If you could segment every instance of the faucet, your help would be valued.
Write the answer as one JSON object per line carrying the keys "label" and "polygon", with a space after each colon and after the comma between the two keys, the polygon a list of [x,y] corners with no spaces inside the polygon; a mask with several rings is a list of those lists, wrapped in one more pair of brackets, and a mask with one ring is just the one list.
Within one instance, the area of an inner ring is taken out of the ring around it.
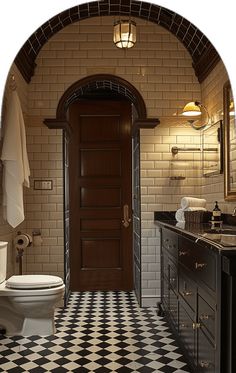
{"label": "faucet", "polygon": [[235,206],[232,214],[232,216],[236,216],[236,208]]}

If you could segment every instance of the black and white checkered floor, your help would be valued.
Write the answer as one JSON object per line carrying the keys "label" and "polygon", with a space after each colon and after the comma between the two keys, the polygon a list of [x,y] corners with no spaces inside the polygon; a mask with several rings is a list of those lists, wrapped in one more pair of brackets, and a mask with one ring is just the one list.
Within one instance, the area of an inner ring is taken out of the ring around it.
{"label": "black and white checkered floor", "polygon": [[158,372],[173,373],[185,373],[189,371],[182,355],[164,319],[157,316],[155,310],[151,308],[139,308],[133,293],[123,292],[86,292],[72,294],[68,306],[65,310],[59,308],[56,314],[57,334],[47,337],[34,336],[25,338],[20,336],[10,337],[0,337],[0,372],[20,373],[25,372],[39,373],[44,372],[54,372],[58,373],[71,372],[85,373],[89,372],[98,373],[116,372],[121,373],[137,372],[144,373]]}

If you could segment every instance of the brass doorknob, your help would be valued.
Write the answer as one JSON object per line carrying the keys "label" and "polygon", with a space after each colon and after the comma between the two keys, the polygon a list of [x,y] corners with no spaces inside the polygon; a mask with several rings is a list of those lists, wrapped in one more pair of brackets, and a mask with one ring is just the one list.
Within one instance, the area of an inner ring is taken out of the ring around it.
{"label": "brass doorknob", "polygon": [[122,223],[125,228],[128,228],[130,224],[130,223],[132,220],[129,216],[129,207],[126,203],[123,207],[123,216]]}

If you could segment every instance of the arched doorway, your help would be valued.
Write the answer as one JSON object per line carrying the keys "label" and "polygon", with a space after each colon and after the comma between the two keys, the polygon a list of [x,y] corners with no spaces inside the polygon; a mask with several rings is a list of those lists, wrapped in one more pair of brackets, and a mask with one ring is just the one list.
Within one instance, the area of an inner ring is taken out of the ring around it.
{"label": "arched doorway", "polygon": [[[56,118],[52,119],[45,119],[45,124],[50,128],[62,128],[64,131],[64,180],[65,198],[64,202],[65,240],[65,268],[66,298],[68,298],[70,288],[76,289],[76,264],[71,277],[70,264],[71,263],[70,256],[70,232],[72,232],[72,236],[76,237],[77,225],[71,230],[69,225],[74,223],[68,219],[70,215],[75,222],[78,212],[70,214],[70,201],[74,206],[74,201],[69,192],[69,181],[73,176],[70,177],[69,161],[69,153],[73,155],[70,151],[70,138],[74,138],[75,125],[70,119],[70,108],[75,111],[75,116],[78,116],[79,102],[89,101],[94,104],[94,100],[102,99],[103,104],[116,101],[120,103],[125,100],[126,106],[129,102],[130,110],[129,118],[130,124],[129,136],[133,143],[132,150],[132,176],[129,170],[128,178],[132,179],[132,192],[130,184],[130,199],[132,193],[132,201],[129,208],[133,210],[133,228],[131,233],[133,237],[133,261],[132,269],[134,281],[134,288],[139,302],[141,298],[141,260],[140,227],[140,196],[139,155],[140,151],[139,144],[139,128],[154,128],[160,121],[156,118],[147,118],[145,104],[143,99],[139,92],[128,82],[118,77],[112,75],[104,74],[87,77],[75,83],[68,88],[62,96],[58,104]],[[81,273],[84,273],[81,265],[82,250],[79,255],[75,254],[73,264],[76,263],[80,263]],[[123,199],[120,206],[116,206],[124,215],[126,202],[125,204]],[[132,241],[127,236],[127,231],[124,229],[126,237],[125,240]],[[80,197],[75,200],[81,202],[81,190]],[[108,219],[102,219],[105,225]],[[87,242],[87,246],[91,243],[91,239]],[[76,164],[74,169],[78,169],[78,164]],[[84,206],[87,212],[89,206]],[[96,247],[95,240],[92,247]],[[118,257],[122,256],[120,251]],[[93,111],[93,106],[89,110]],[[90,214],[90,224],[92,219]],[[80,222],[81,227],[84,222]],[[131,282],[129,277],[129,287]],[[99,224],[98,221],[93,224]],[[84,241],[80,239],[81,244]],[[80,235],[83,236],[82,230]],[[81,171],[81,163],[79,168]],[[90,259],[94,262],[94,258]],[[119,110],[122,111],[119,105]],[[130,255],[128,260],[130,261]],[[90,275],[92,270],[90,269]]]}

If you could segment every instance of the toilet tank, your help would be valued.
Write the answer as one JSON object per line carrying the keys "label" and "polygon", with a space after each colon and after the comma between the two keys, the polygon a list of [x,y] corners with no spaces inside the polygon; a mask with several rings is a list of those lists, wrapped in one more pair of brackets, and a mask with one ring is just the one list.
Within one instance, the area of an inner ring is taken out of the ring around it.
{"label": "toilet tank", "polygon": [[1,283],[6,280],[7,262],[7,247],[8,243],[6,242],[0,241],[0,283]]}

